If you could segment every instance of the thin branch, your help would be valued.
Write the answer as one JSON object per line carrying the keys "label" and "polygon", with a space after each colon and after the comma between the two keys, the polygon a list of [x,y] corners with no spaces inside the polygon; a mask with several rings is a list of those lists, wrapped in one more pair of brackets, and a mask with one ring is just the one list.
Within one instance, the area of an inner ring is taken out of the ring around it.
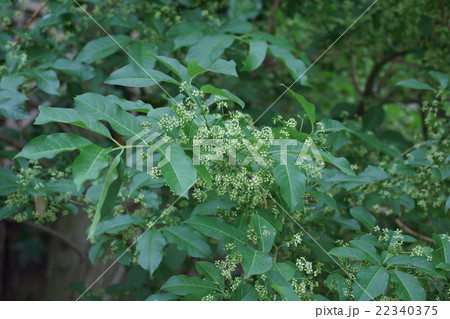
{"label": "thin branch", "polygon": [[272,8],[270,15],[270,16],[267,29],[267,33],[271,34],[273,30],[273,24],[275,16],[276,11],[278,8],[279,4],[279,0],[274,0]]}
{"label": "thin branch", "polygon": [[353,55],[351,58],[351,79],[354,87],[356,91],[359,95],[362,95],[363,93],[360,88],[357,80],[356,69],[355,60]]}
{"label": "thin branch", "polygon": [[405,225],[403,223],[400,219],[400,218],[396,217],[398,218],[394,218],[395,223],[403,230],[407,233],[413,236],[423,240],[431,243],[435,243],[435,241],[433,239],[419,233],[411,229]]}
{"label": "thin branch", "polygon": [[[30,25],[34,22],[43,9],[47,6],[50,0],[46,0],[41,6],[40,8],[36,10],[33,14],[28,20],[25,24],[23,28],[24,31],[28,29]],[[19,37],[16,41],[13,47],[14,50],[18,45],[19,45],[23,38],[21,37]]]}

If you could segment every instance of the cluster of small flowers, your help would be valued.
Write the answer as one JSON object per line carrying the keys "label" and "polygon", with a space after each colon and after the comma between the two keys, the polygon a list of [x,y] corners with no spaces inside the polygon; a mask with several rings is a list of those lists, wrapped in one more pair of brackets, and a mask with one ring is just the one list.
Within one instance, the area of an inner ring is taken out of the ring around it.
{"label": "cluster of small flowers", "polygon": [[221,272],[222,276],[230,281],[232,280],[232,273],[236,268],[239,263],[241,263],[242,259],[242,255],[238,252],[234,252],[232,253],[227,255],[224,260],[216,260],[215,262],[215,266],[219,268]]}
{"label": "cluster of small flowers", "polygon": [[289,247],[292,245],[296,247],[302,243],[301,233],[297,233],[291,238],[293,239],[285,243],[286,246]]}
{"label": "cluster of small flowers", "polygon": [[258,294],[258,299],[261,301],[267,301],[269,300],[268,293],[267,289],[266,289],[265,285],[261,284],[260,282],[256,281],[254,287]]}
{"label": "cluster of small flowers", "polygon": [[162,176],[161,169],[159,166],[154,166],[151,168],[151,172],[150,174],[153,179],[156,180],[160,178]]}
{"label": "cluster of small flowers", "polygon": [[215,299],[215,297],[213,295],[209,294],[205,296],[202,298],[202,301],[214,301]]}
{"label": "cluster of small flowers", "polygon": [[258,237],[255,231],[251,225],[250,226],[247,230],[247,239],[253,243],[254,244],[256,244],[258,239]]}
{"label": "cluster of small flowers", "polygon": [[314,271],[312,267],[312,263],[308,261],[303,257],[296,259],[296,265],[298,269],[302,272],[304,272],[309,275],[314,273]]}
{"label": "cluster of small flowers", "polygon": [[389,252],[394,254],[398,254],[402,249],[403,241],[404,243],[404,238],[400,229],[397,229],[394,233],[392,237],[392,242],[389,246]]}

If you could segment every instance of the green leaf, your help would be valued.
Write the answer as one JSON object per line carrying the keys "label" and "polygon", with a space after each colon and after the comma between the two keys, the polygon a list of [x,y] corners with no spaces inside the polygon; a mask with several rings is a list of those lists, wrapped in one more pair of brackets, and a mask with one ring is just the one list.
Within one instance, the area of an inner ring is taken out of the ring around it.
{"label": "green leaf", "polygon": [[319,122],[323,124],[325,133],[326,132],[336,132],[340,131],[355,132],[345,126],[340,122],[332,119],[326,118],[324,118]]}
{"label": "green leaf", "polygon": [[270,45],[269,48],[271,54],[276,58],[284,63],[287,67],[290,73],[292,78],[296,81],[298,81],[302,84],[306,84],[307,76],[305,73],[306,69],[304,62],[296,58],[286,49],[276,45]]}
{"label": "green leaf", "polygon": [[300,104],[306,113],[312,125],[316,122],[315,107],[315,105],[309,102],[301,95],[297,93],[296,93],[286,86],[287,85],[282,84]]}
{"label": "green leaf", "polygon": [[43,158],[52,158],[56,155],[62,152],[67,151],[71,151],[92,144],[89,140],[80,136],[74,134],[66,133],[55,133],[48,135],[42,135],[33,139],[23,148],[21,152],[17,154],[14,158],[20,157],[27,158],[33,160],[37,160]]}
{"label": "green leaf", "polygon": [[198,215],[213,215],[217,213],[220,209],[227,210],[229,210],[238,205],[230,200],[224,199],[216,199],[214,200],[208,201],[197,205],[192,212],[191,216]]}
{"label": "green leaf", "polygon": [[294,291],[292,287],[289,283],[280,272],[273,269],[266,273],[268,286],[272,288],[280,294],[282,300],[291,301],[299,301],[301,300],[298,296]]}
{"label": "green leaf", "polygon": [[224,23],[224,24],[220,26],[218,30],[221,32],[228,32],[236,34],[242,34],[251,32],[253,28],[252,24],[246,21],[241,20],[237,19],[229,19],[229,20]]}
{"label": "green leaf", "polygon": [[323,160],[335,166],[344,173],[348,175],[355,176],[355,174],[352,169],[350,164],[346,158],[342,157],[337,158],[330,154],[324,151],[320,150],[319,151],[321,157],[322,155]]}
{"label": "green leaf", "polygon": [[196,61],[190,61],[187,67],[187,71],[190,77],[190,82],[198,75],[207,72],[211,72],[228,75],[237,76],[236,69],[236,63],[233,61],[227,61],[219,59],[207,68],[198,65]]}
{"label": "green leaf", "polygon": [[174,193],[183,197],[188,198],[188,191],[193,185],[196,182],[197,174],[195,167],[193,166],[191,158],[186,155],[181,147],[171,142],[162,152],[164,157],[167,161],[161,167],[161,173]]}
{"label": "green leaf", "polygon": [[430,71],[429,73],[435,80],[439,82],[439,83],[443,88],[447,88],[447,87],[449,80],[449,76],[443,73],[434,71]]}
{"label": "green leaf", "polygon": [[181,295],[183,296],[189,294],[206,295],[210,293],[216,289],[213,283],[207,280],[203,280],[198,277],[189,277],[185,275],[177,275],[169,278],[166,282],[161,288],[162,289],[173,293],[177,295]]}
{"label": "green leaf", "polygon": [[436,243],[437,247],[432,253],[433,261],[435,265],[436,268],[445,269],[443,270],[449,271],[450,269],[450,241],[448,236],[444,234],[433,234],[433,236],[432,236]]}
{"label": "green leaf", "polygon": [[211,186],[212,184],[212,176],[204,165],[194,165],[195,168],[197,172],[197,176],[201,178],[206,182],[208,186]]}
{"label": "green leaf", "polygon": [[428,90],[435,91],[432,87],[425,83],[423,83],[415,79],[407,79],[409,80],[404,80],[399,82],[395,85],[400,86],[407,88],[422,90]]}
{"label": "green leaf", "polygon": [[152,54],[148,53],[147,54],[153,57],[172,71],[180,78],[180,80],[184,82],[184,81],[189,82],[189,77],[188,72],[185,66],[182,65],[178,60],[171,58],[163,56],[156,56]]}
{"label": "green leaf", "polygon": [[269,255],[257,250],[252,247],[248,245],[244,245],[239,248],[239,251],[242,255],[242,266],[244,271],[248,277],[252,275],[268,272],[272,267],[273,263],[272,259]]}
{"label": "green leaf", "polygon": [[255,232],[258,237],[257,240],[258,247],[262,252],[267,253],[271,250],[274,240],[275,236],[275,229],[266,219],[256,214],[252,216],[252,225]]}
{"label": "green leaf", "polygon": [[97,179],[100,175],[103,169],[108,166],[108,158],[107,154],[112,150],[110,148],[106,149],[93,144],[87,146],[82,148],[79,156],[74,160],[72,168],[73,180],[78,190],[80,190],[85,181]]}
{"label": "green leaf", "polygon": [[59,95],[58,89],[60,85],[60,83],[55,72],[52,70],[51,70],[32,69],[28,71],[32,77],[33,77],[36,82],[37,86],[43,91],[49,94],[54,95]]}
{"label": "green leaf", "polygon": [[281,195],[288,205],[291,210],[292,211],[303,208],[303,196],[305,191],[306,183],[305,175],[303,173],[300,168],[291,161],[288,160],[285,166],[281,163],[274,166],[273,173],[275,179],[277,183],[281,189]]}
{"label": "green leaf", "polygon": [[116,132],[122,135],[130,137],[140,133],[142,129],[138,120],[131,114],[125,111],[111,100],[104,96],[93,93],[85,93],[85,94],[76,96],[74,100],[76,109],[80,112],[88,116],[92,116],[94,119],[107,121]]}
{"label": "green leaf", "polygon": [[195,266],[198,273],[204,275],[206,279],[210,280],[214,283],[223,291],[225,290],[225,281],[223,276],[222,275],[220,270],[215,266],[212,263],[204,261],[198,261]]}
{"label": "green leaf", "polygon": [[169,242],[176,245],[181,250],[185,252],[189,255],[193,257],[202,258],[212,258],[212,253],[210,247],[202,235],[188,226],[186,225],[178,225],[170,227],[164,229],[164,233],[168,241]]}
{"label": "green leaf", "polygon": [[368,256],[370,261],[375,264],[381,264],[381,259],[376,249],[371,242],[364,240],[351,240],[350,242],[352,246],[353,246],[365,252]]}
{"label": "green leaf", "polygon": [[198,42],[189,48],[186,58],[186,62],[196,61],[199,65],[204,67],[208,67],[219,58],[227,48],[231,46],[235,39],[231,36],[226,34],[217,34],[215,35],[208,35],[204,37]]}
{"label": "green leaf", "polygon": [[364,260],[368,260],[368,257],[369,258],[365,252],[359,249],[350,247],[337,247],[329,251],[329,254],[339,257],[343,257],[345,258],[357,260],[359,261]]}
{"label": "green leaf", "polygon": [[100,221],[96,229],[95,234],[96,236],[101,234],[106,233],[110,234],[119,232],[127,229],[133,225],[140,225],[145,223],[145,221],[142,217],[131,215],[119,215],[115,216],[109,217],[108,218]]}
{"label": "green leaf", "polygon": [[442,274],[435,269],[433,263],[423,257],[414,257],[399,255],[391,258],[386,262],[386,266],[389,267],[393,265],[402,265],[407,267],[412,266],[417,269],[429,275],[434,276],[442,276]]}
{"label": "green leaf", "polygon": [[34,123],[36,125],[41,125],[52,122],[57,122],[71,124],[100,134],[111,139],[112,139],[111,135],[108,129],[102,124],[98,120],[84,114],[75,109],[63,108],[52,107],[43,105],[39,105],[39,114]]}
{"label": "green leaf", "polygon": [[240,230],[224,221],[224,220],[211,217],[203,216],[194,216],[185,221],[190,226],[196,229],[201,233],[207,236],[212,238],[223,239],[229,239],[241,244],[246,244],[247,240],[245,234],[240,231]]}
{"label": "green leaf", "polygon": [[107,237],[103,237],[99,240],[93,245],[92,246],[89,251],[89,260],[90,260],[92,264],[94,264],[96,260],[100,258],[104,253],[105,249],[104,248],[105,243],[106,243],[108,238]]}
{"label": "green leaf", "polygon": [[93,67],[84,64],[78,61],[67,59],[60,58],[55,61],[51,63],[50,67],[57,70],[61,71],[73,77],[76,77],[84,81],[91,79],[95,76],[95,70]]}
{"label": "green leaf", "polygon": [[350,213],[354,219],[355,218],[358,221],[362,223],[367,229],[371,230],[375,227],[376,223],[376,218],[363,207],[362,206],[358,206],[350,209]]}
{"label": "green leaf", "polygon": [[154,271],[158,268],[162,260],[164,251],[163,251],[166,244],[166,240],[159,230],[147,230],[139,239],[137,242],[136,247],[138,262],[141,267],[146,270],[152,275]]}
{"label": "green leaf", "polygon": [[106,84],[115,85],[125,86],[130,87],[149,87],[161,82],[167,82],[179,85],[179,82],[167,75],[159,71],[155,70],[143,70],[137,67],[132,64],[128,64],[120,69],[113,72],[105,81]]}
{"label": "green leaf", "polygon": [[296,271],[296,268],[295,268],[290,264],[286,262],[282,262],[284,263],[276,263],[273,265],[273,269],[282,275],[283,277],[286,281],[290,281],[294,276]]}
{"label": "green leaf", "polygon": [[259,297],[258,293],[254,287],[248,284],[242,284],[237,287],[237,289],[232,292],[230,296],[230,300],[233,301],[257,301]]}
{"label": "green leaf", "polygon": [[386,290],[388,283],[389,275],[385,268],[378,266],[369,266],[361,269],[356,276],[356,281],[353,285],[355,300],[360,301],[368,301],[374,299],[380,295]]}
{"label": "green leaf", "polygon": [[341,301],[346,300],[350,290],[347,282],[345,278],[341,275],[337,273],[332,273],[334,274],[331,274],[327,277],[326,282],[328,287],[335,292]]}
{"label": "green leaf", "polygon": [[97,226],[100,221],[100,219],[110,212],[114,205],[117,195],[122,184],[123,170],[123,164],[121,160],[122,151],[114,159],[111,164],[107,173],[105,180],[99,200],[97,204],[96,211],[94,215],[93,221],[89,229],[88,238],[92,238],[96,231]]}
{"label": "green leaf", "polygon": [[245,107],[245,103],[239,98],[227,90],[225,89],[219,89],[209,84],[203,86],[199,89],[204,93],[207,93],[217,95],[223,97],[228,100],[230,100],[241,106],[243,108]]}
{"label": "green leaf", "polygon": [[0,196],[4,196],[8,195],[13,192],[19,187],[18,183],[19,179],[15,173],[11,170],[0,167]]}
{"label": "green leaf", "polygon": [[262,40],[252,40],[251,39],[249,52],[244,63],[244,68],[243,66],[242,71],[251,71],[256,69],[261,65],[265,58],[267,49],[267,45],[266,41]]}
{"label": "green leaf", "polygon": [[420,284],[415,277],[407,273],[400,271],[395,270],[390,273],[391,275],[392,281],[396,283],[396,292],[399,298],[404,301],[425,301],[425,290]]}
{"label": "green leaf", "polygon": [[[124,35],[114,35],[112,39],[108,36],[90,41],[81,51],[77,56],[76,61],[84,62],[90,64],[96,61],[106,57],[114,53],[119,50],[121,45],[124,46],[132,40]],[[119,45],[117,43],[121,44]]]}

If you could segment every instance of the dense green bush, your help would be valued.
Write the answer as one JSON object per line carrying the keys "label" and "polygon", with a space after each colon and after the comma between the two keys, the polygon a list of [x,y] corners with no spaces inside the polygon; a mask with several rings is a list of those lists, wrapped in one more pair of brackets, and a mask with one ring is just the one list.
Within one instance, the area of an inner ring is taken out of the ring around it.
{"label": "dense green bush", "polygon": [[300,76],[372,3],[325,1],[317,7],[314,1],[231,1],[84,1],[80,7],[71,0],[43,1],[31,15],[26,9],[38,2],[2,3],[0,110],[3,125],[1,133],[2,159],[0,190],[0,220],[50,225],[67,214],[88,215],[92,222],[85,234],[92,244],[88,255],[91,263],[112,259],[127,267],[128,281],[102,288],[86,282],[71,285],[84,299],[193,300],[447,300],[449,292],[447,279],[450,268],[449,207],[449,91],[446,59],[449,30],[444,20],[446,8],[428,1],[415,6],[389,1],[375,4],[308,74]]}

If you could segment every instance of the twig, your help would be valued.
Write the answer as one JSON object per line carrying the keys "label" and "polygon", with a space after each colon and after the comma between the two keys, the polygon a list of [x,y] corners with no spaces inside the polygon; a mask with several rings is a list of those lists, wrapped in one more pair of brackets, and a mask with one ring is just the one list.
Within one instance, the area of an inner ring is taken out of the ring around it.
{"label": "twig", "polygon": [[356,91],[359,95],[362,95],[363,93],[360,88],[357,81],[356,73],[356,69],[354,56],[352,56],[351,59],[351,79],[354,87]]}
{"label": "twig", "polygon": [[395,223],[403,230],[407,233],[415,237],[419,238],[423,240],[431,243],[435,243],[435,241],[433,239],[419,233],[411,229],[405,225],[403,223],[400,219],[400,218],[396,217],[398,218],[394,218]]}
{"label": "twig", "polygon": [[279,4],[279,0],[274,0],[272,9],[271,11],[269,20],[267,29],[267,33],[271,34],[272,32],[274,19],[276,11],[278,8]]}
{"label": "twig", "polygon": [[[21,223],[38,230],[51,235],[57,238],[73,249],[79,256],[83,261],[86,260],[86,256],[82,249],[81,249],[73,243],[66,236],[55,230],[46,226],[36,224],[30,221],[25,221],[21,222]],[[9,220],[7,221],[19,223],[12,219],[7,219]]]}
{"label": "twig", "polygon": [[[27,30],[31,24],[32,24],[43,9],[48,5],[49,1],[50,0],[46,0],[41,6],[39,9],[37,9],[25,24],[23,28],[23,30]],[[14,50],[18,45],[19,45],[22,40],[22,37],[19,37],[16,41],[13,47]]]}

